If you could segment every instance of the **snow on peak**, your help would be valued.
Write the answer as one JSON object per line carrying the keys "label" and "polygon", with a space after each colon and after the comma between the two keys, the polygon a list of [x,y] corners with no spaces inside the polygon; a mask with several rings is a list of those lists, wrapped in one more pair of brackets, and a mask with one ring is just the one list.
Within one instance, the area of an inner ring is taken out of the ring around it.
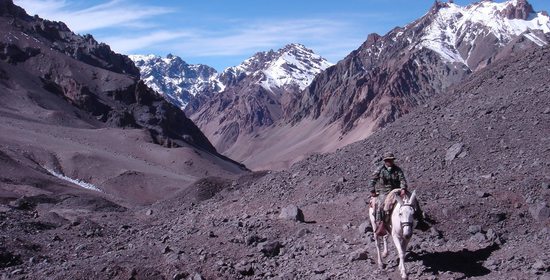
{"label": "snow on peak", "polygon": [[179,57],[168,53],[167,57],[162,57],[154,55],[129,55],[130,58],[140,70],[142,80],[150,87],[161,94],[169,101],[182,109],[186,107],[189,102],[191,97],[207,90],[220,91],[223,87],[217,79],[217,74],[216,70],[208,66],[199,64],[193,65],[188,64]]}
{"label": "snow on peak", "polygon": [[482,32],[492,33],[500,43],[508,42],[514,37],[524,34],[529,39],[539,45],[546,44],[546,40],[538,37],[529,31],[539,30],[545,33],[550,32],[550,18],[545,12],[534,13],[529,3],[525,0],[511,0],[500,3],[485,0],[463,7],[451,2],[439,5],[436,13],[431,23],[426,29],[418,47],[425,47],[436,51],[447,61],[467,64],[468,57],[460,54],[456,47],[459,40],[470,39],[473,43],[478,35],[488,35]]}
{"label": "snow on peak", "polygon": [[266,89],[271,90],[288,86],[296,86],[301,90],[308,86],[312,81],[315,76],[325,69],[333,65],[323,58],[301,44],[293,43],[286,46],[276,51],[271,50],[266,52],[260,52],[249,58],[239,65],[225,70],[224,74],[229,74],[237,77],[241,75],[252,76],[256,78],[256,82]]}
{"label": "snow on peak", "polygon": [[265,80],[261,82],[264,88],[279,87],[295,84],[302,90],[310,85],[316,75],[327,68],[333,65],[323,58],[301,44],[290,44],[278,51],[279,57],[271,62],[263,72],[265,76]]}
{"label": "snow on peak", "polygon": [[296,86],[301,90],[308,86],[318,73],[332,65],[323,58],[301,44],[290,44],[276,51],[271,50],[257,53],[237,66],[228,68],[218,75],[213,68],[199,64],[194,65],[188,64],[179,57],[171,54],[164,57],[153,55],[133,55],[129,56],[140,70],[142,80],[149,86],[164,96],[167,100],[183,109],[187,106],[193,96],[207,92],[212,93],[221,92],[228,86],[234,85],[245,77],[251,77],[253,82],[269,90],[279,89]]}

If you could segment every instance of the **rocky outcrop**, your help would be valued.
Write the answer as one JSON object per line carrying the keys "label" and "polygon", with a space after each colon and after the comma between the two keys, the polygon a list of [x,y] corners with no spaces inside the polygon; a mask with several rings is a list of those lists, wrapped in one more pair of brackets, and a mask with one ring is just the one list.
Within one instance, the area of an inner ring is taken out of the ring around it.
{"label": "rocky outcrop", "polygon": [[535,12],[531,4],[526,0],[516,0],[516,5],[509,5],[504,9],[501,11],[501,15],[507,18],[508,19],[517,19],[526,20]]}
{"label": "rocky outcrop", "polygon": [[139,78],[139,71],[127,56],[116,53],[111,50],[109,46],[103,43],[99,43],[94,39],[92,35],[88,34],[81,36],[74,34],[64,23],[45,20],[37,17],[33,17],[25,28],[25,32],[30,35],[36,35],[48,40],[52,48],[73,58],[87,64],[115,72],[116,73],[127,74],[135,78]]}

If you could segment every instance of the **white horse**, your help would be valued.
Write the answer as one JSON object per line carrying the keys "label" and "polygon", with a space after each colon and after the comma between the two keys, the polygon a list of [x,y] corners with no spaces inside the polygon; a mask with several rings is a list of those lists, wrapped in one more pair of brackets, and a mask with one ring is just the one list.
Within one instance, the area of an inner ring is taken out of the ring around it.
{"label": "white horse", "polygon": [[[400,259],[399,266],[402,279],[408,279],[407,272],[404,264],[406,249],[413,233],[414,223],[414,216],[416,201],[416,191],[413,191],[412,195],[404,200],[396,192],[395,196],[397,204],[396,204],[391,213],[391,225],[387,225],[388,232],[392,237]],[[376,233],[377,227],[374,214],[376,208],[377,198],[372,198],[374,203],[371,203],[369,209],[369,216],[373,229],[378,258],[377,262],[380,269],[384,269],[384,264],[382,258],[384,258],[388,255],[387,244],[388,233],[384,236],[377,236]],[[380,239],[383,239],[383,253],[380,252]]]}

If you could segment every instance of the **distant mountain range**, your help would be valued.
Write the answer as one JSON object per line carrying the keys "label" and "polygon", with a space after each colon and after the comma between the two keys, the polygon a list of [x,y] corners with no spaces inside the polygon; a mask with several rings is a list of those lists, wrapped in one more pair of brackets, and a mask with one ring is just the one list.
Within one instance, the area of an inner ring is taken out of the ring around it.
{"label": "distant mountain range", "polygon": [[246,60],[238,66],[230,67],[218,74],[214,68],[200,64],[188,64],[179,57],[169,54],[164,58],[154,55],[129,55],[141,72],[141,77],[147,85],[159,92],[169,101],[184,110],[191,102],[197,108],[197,102],[192,98],[201,95],[211,95],[224,90],[241,82],[244,78],[253,79],[255,83],[260,85],[265,89],[279,92],[293,88],[301,90],[308,86],[316,75],[328,67],[333,65],[301,44],[290,44],[279,50],[275,51],[260,52]]}
{"label": "distant mountain range", "polygon": [[217,73],[214,68],[204,65],[199,64],[193,65],[188,64],[179,57],[169,54],[164,58],[153,55],[131,55],[129,56],[140,70],[142,80],[149,86],[161,94],[170,102],[183,110],[190,101],[192,97],[207,92],[218,92],[224,87],[217,78]]}
{"label": "distant mountain range", "polygon": [[284,168],[310,153],[327,152],[365,138],[434,96],[448,90],[471,74],[500,59],[528,49],[547,45],[549,41],[550,19],[546,12],[536,12],[527,0],[511,0],[500,3],[483,1],[463,7],[453,3],[436,1],[430,10],[422,17],[406,26],[393,29],[385,35],[371,34],[361,46],[332,67],[324,60],[300,45],[290,45],[278,51],[259,53],[236,67],[232,67],[217,75],[209,91],[195,92],[185,111],[220,151],[255,168]]}

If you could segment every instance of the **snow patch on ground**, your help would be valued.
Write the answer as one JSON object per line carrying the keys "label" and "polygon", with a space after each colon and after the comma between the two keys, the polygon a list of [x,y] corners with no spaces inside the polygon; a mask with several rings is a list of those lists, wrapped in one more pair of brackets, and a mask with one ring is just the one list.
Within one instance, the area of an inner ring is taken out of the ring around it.
{"label": "snow patch on ground", "polygon": [[74,179],[66,176],[51,169],[47,168],[45,168],[50,174],[58,178],[69,182],[73,184],[75,184],[83,188],[100,192],[103,192],[100,188],[94,185],[78,179]]}

